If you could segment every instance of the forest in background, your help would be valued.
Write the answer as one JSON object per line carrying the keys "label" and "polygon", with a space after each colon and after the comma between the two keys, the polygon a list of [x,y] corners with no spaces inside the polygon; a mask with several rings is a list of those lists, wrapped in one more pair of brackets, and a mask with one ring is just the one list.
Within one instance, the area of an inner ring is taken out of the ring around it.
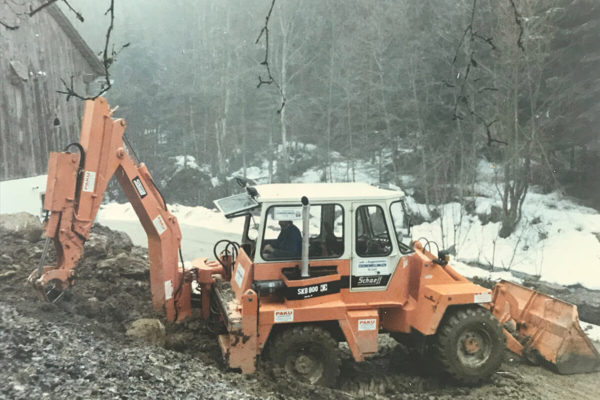
{"label": "forest in background", "polygon": [[[105,96],[128,122],[126,135],[162,187],[171,201],[202,203],[202,193],[214,176],[222,181],[233,172],[269,161],[269,181],[284,182],[314,165],[322,169],[321,181],[340,180],[331,172],[332,154],[347,161],[351,181],[357,160],[368,160],[379,166],[380,182],[398,184],[402,175],[414,175],[415,199],[428,205],[462,200],[473,194],[477,163],[482,157],[497,164],[497,186],[502,199],[502,237],[511,233],[520,218],[522,202],[532,184],[544,191],[563,190],[600,209],[600,191],[596,173],[600,168],[600,77],[600,3],[593,0],[531,0],[315,1],[276,1],[268,22],[268,45],[265,33],[258,39],[272,0],[180,1],[116,1],[114,39],[118,45],[131,43],[111,66],[112,88]],[[107,4],[79,0],[69,2],[87,18],[82,24],[65,10],[95,51],[103,47],[107,20],[102,17]],[[179,178],[174,177],[173,156],[191,155],[202,168],[178,170]],[[177,190],[186,185],[196,190],[190,197]],[[266,60],[274,83],[258,85],[268,79]],[[315,144],[317,150],[305,151],[302,144]]]}

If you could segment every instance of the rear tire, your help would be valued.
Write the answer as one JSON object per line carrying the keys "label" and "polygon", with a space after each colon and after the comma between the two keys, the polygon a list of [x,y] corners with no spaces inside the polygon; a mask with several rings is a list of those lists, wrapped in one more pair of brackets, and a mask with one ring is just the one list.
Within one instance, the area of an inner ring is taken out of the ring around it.
{"label": "rear tire", "polygon": [[298,326],[284,330],[272,339],[269,349],[269,355],[272,362],[279,367],[291,378],[306,383],[331,387],[336,385],[340,370],[340,361],[338,344],[327,330],[314,326]]}
{"label": "rear tire", "polygon": [[454,310],[450,310],[438,328],[434,349],[443,369],[455,380],[463,384],[474,385],[488,378],[497,371],[503,360],[505,345],[505,337],[499,323],[490,312],[482,307],[476,306]]}

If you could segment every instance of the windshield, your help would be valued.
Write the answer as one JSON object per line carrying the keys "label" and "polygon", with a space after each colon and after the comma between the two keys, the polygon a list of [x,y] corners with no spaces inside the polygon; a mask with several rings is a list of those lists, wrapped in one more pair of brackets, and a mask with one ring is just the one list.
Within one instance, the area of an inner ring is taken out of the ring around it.
{"label": "windshield", "polygon": [[395,232],[401,253],[408,253],[412,251],[410,244],[411,239],[410,232],[410,220],[406,211],[406,207],[404,201],[400,200],[391,204],[390,209]]}
{"label": "windshield", "polygon": [[243,214],[248,211],[258,207],[259,203],[252,197],[246,193],[235,195],[213,201],[220,211],[224,213],[227,218],[231,218]]}

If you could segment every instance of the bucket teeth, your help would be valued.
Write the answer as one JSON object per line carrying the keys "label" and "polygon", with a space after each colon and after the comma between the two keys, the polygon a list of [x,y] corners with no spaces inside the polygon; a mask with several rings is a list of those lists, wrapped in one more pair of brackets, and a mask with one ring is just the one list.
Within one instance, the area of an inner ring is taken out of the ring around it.
{"label": "bucket teeth", "polygon": [[35,269],[29,276],[27,280],[33,287],[41,300],[54,303],[60,300],[63,296],[66,290],[70,285],[57,279],[53,279],[44,283],[44,276],[39,276],[39,270]]}

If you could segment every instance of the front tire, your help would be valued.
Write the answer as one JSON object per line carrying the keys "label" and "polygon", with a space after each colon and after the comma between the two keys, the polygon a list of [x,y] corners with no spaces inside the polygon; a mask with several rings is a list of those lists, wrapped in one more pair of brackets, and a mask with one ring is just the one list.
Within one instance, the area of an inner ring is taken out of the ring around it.
{"label": "front tire", "polygon": [[331,387],[335,385],[340,372],[340,361],[338,345],[327,330],[314,326],[297,326],[283,331],[273,338],[269,350],[269,355],[272,362],[282,369],[293,379],[314,385],[314,384]]}
{"label": "front tire", "polygon": [[476,306],[453,310],[449,310],[439,327],[434,348],[442,367],[454,380],[467,385],[474,385],[486,380],[497,371],[503,360],[505,344],[505,337],[499,323],[490,312],[482,307]]}

